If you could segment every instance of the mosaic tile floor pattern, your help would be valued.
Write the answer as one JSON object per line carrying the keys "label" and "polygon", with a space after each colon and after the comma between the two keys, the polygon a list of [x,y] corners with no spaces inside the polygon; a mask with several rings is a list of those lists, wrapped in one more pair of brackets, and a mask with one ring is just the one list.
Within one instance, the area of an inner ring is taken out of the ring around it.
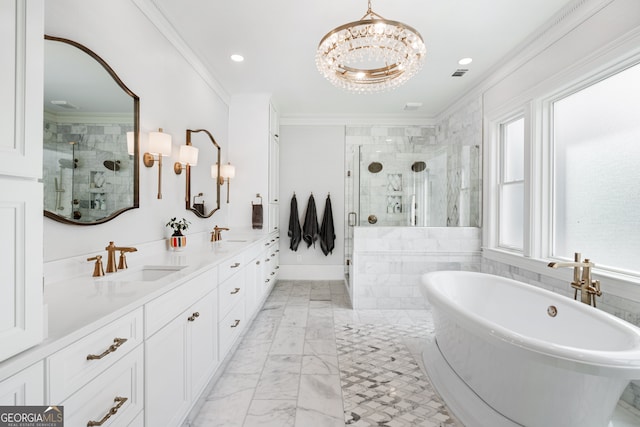
{"label": "mosaic tile floor pattern", "polygon": [[184,425],[191,427],[366,427],[370,426],[461,427],[451,416],[429,383],[426,374],[422,368],[421,351],[424,340],[433,335],[432,315],[428,310],[352,310],[344,286],[341,281],[279,281],[242,339],[231,359],[221,369],[221,376],[208,388],[201,405],[192,412]]}
{"label": "mosaic tile floor pattern", "polygon": [[414,357],[402,340],[404,338],[427,339],[428,330],[425,325],[398,324],[394,325],[362,324],[336,325],[335,329],[345,414],[345,425],[358,427],[375,426],[403,427],[408,426],[447,427],[458,425],[448,412],[444,404],[434,391]]}

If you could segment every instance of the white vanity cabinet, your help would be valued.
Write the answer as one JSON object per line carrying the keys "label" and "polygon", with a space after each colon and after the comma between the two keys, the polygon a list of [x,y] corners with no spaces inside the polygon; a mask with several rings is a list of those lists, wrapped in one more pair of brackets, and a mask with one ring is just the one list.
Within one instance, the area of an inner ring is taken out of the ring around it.
{"label": "white vanity cabinet", "polygon": [[44,384],[44,366],[42,361],[41,361],[23,370],[0,382],[0,406],[44,405],[44,396],[43,392]]}
{"label": "white vanity cabinet", "polygon": [[180,424],[214,373],[219,363],[217,346],[218,338],[216,333],[217,315],[217,268],[213,268],[145,305],[145,333],[147,338],[145,342],[145,426],[176,426]]}
{"label": "white vanity cabinet", "polygon": [[245,266],[245,257],[246,253],[240,253],[235,257],[223,262],[219,267],[219,278],[220,284],[218,288],[219,316],[218,326],[220,357],[222,360],[228,351],[239,337],[246,324],[246,319],[245,307],[246,299]]}
{"label": "white vanity cabinet", "polygon": [[265,267],[263,270],[264,279],[266,284],[268,285],[268,289],[270,290],[277,280],[278,276],[279,268],[279,247],[278,243],[279,239],[278,236],[274,236],[269,239],[267,249],[265,253]]}
{"label": "white vanity cabinet", "polygon": [[3,54],[3,64],[0,68],[0,218],[5,230],[0,260],[0,362],[40,342],[43,334],[42,277],[42,215],[43,205],[42,184],[37,181],[42,176],[42,116],[44,41],[42,36],[44,25],[44,4],[42,0],[5,0],[0,3],[0,27],[3,35],[0,39],[0,50]]}
{"label": "white vanity cabinet", "polygon": [[45,361],[47,369],[47,386],[46,393],[47,401],[53,404],[59,404],[69,396],[88,383],[143,342],[143,310],[140,308],[128,314],[49,356]]}
{"label": "white vanity cabinet", "polygon": [[108,369],[61,403],[64,407],[65,426],[74,427],[87,426],[91,422],[104,424],[91,424],[95,425],[116,426],[128,426],[142,413],[144,404],[144,368],[143,345],[138,345],[137,347],[122,357]]}

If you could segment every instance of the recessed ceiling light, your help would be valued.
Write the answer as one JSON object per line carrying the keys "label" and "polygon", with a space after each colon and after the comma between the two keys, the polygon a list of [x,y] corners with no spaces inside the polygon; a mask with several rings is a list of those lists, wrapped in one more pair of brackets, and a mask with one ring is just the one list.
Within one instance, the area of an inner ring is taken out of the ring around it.
{"label": "recessed ceiling light", "polygon": [[244,57],[242,55],[236,54],[234,54],[230,57],[232,61],[236,62],[240,62],[244,61]]}
{"label": "recessed ceiling light", "polygon": [[468,58],[463,58],[458,61],[459,64],[462,65],[466,65],[470,64],[473,60],[472,58],[466,57]]}

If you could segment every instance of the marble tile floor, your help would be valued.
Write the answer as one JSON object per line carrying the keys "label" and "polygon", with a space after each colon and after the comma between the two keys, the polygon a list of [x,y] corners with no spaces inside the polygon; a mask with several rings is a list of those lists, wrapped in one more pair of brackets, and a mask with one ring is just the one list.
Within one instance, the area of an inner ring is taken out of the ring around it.
{"label": "marble tile floor", "polygon": [[462,426],[449,413],[446,407],[431,387],[421,365],[420,341],[433,332],[430,312],[423,310],[351,310],[343,283],[339,281],[279,281],[243,338],[236,351],[196,414],[190,416],[193,427],[358,427],[377,426],[400,427],[406,426],[449,427]]}

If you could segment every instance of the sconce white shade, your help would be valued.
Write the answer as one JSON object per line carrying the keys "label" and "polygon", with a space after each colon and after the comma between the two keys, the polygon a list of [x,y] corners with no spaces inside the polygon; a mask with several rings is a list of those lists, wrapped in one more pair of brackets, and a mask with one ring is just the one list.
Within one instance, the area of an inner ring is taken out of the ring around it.
{"label": "sconce white shade", "polygon": [[134,132],[128,132],[126,133],[127,141],[127,151],[129,155],[134,155],[135,153],[135,140],[134,136],[135,136]]}
{"label": "sconce white shade", "polygon": [[164,133],[161,130],[156,132],[149,132],[149,152],[152,154],[164,156],[170,156],[172,151],[171,144],[172,140],[171,135]]}
{"label": "sconce white shade", "polygon": [[230,164],[225,164],[227,165],[221,165],[220,172],[220,174],[223,178],[227,179],[234,178],[235,176],[235,166],[234,166]]}
{"label": "sconce white shade", "polygon": [[191,166],[196,166],[198,159],[198,148],[194,147],[190,145],[183,145],[180,147],[179,158],[179,162],[184,164],[188,164]]}

